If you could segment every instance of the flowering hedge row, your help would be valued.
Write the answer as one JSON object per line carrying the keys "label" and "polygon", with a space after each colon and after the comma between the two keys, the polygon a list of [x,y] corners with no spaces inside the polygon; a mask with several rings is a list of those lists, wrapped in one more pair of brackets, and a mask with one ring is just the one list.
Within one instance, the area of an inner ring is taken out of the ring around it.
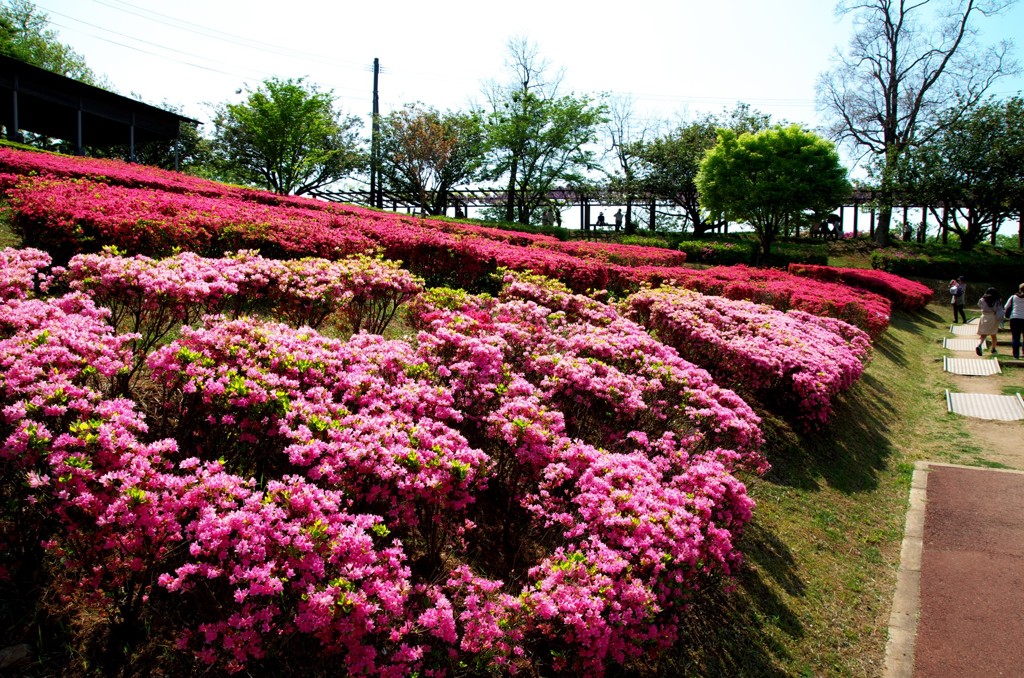
{"label": "flowering hedge row", "polygon": [[896,307],[906,311],[914,312],[925,308],[934,295],[933,291],[927,286],[884,271],[847,268],[791,263],[787,269],[790,273],[815,279],[841,283],[880,294],[890,300]]}
{"label": "flowering hedge row", "polygon": [[[661,248],[589,242],[563,243],[548,235],[518,233],[464,223],[406,217],[358,207],[293,196],[283,196],[236,186],[230,186],[178,173],[115,161],[90,159],[7,149],[0,149],[0,186],[10,188],[17,184],[21,175],[40,175],[54,179],[85,179],[126,189],[146,189],[214,199],[219,201],[255,203],[273,208],[294,209],[302,213],[326,211],[326,215],[307,217],[318,223],[330,223],[332,216],[362,221],[399,220],[405,224],[449,234],[458,239],[492,240],[520,247],[542,246],[579,257],[623,265],[677,265],[685,261],[685,254],[665,250]],[[156,200],[164,217],[170,216],[168,204],[174,199],[144,195],[139,199],[146,203]],[[256,242],[236,242],[226,248],[257,247]],[[131,249],[135,252],[151,254],[167,254],[166,247],[162,250]],[[306,249],[303,254],[325,255],[324,242],[316,250]],[[158,216],[154,224],[174,225],[166,219]],[[297,243],[287,242],[285,251],[294,251]],[[131,242],[104,242],[129,248]],[[166,240],[154,244],[167,246]],[[250,222],[258,226],[266,221]],[[141,212],[143,219],[150,218]]]}
{"label": "flowering hedge row", "polygon": [[95,252],[107,244],[129,252],[154,256],[165,256],[181,249],[203,254],[251,248],[272,251],[281,256],[325,256],[334,258],[372,250],[375,243],[358,231],[335,226],[336,217],[324,211],[279,207],[246,201],[109,185],[89,179],[56,179],[40,177],[23,179],[9,192],[12,208],[12,223],[24,235],[26,242],[55,253]]}
{"label": "flowering hedge row", "polygon": [[146,188],[205,197],[237,199],[278,206],[288,206],[310,209],[321,209],[331,204],[316,199],[289,195],[281,195],[261,190],[209,180],[183,173],[115,159],[102,159],[4,147],[0,151],[0,188],[7,189],[12,187],[25,176],[36,176],[61,179],[87,179],[114,186],[129,188]]}
{"label": "flowering hedge row", "polygon": [[628,309],[663,341],[677,349],[684,358],[708,369],[718,382],[758,398],[761,402],[790,416],[809,431],[827,424],[833,409],[834,399],[858,380],[871,351],[868,335],[856,328],[839,320],[823,318],[799,311],[780,312],[764,305],[704,295],[687,290],[664,288],[632,295],[625,303]]}
{"label": "flowering hedge row", "polygon": [[[509,278],[499,299],[440,290],[418,296],[410,320],[419,330],[415,343],[361,333],[346,341],[249,317],[210,316],[146,357],[152,384],[121,399],[106,395],[134,362],[131,335],[114,333],[107,311],[80,292],[49,299],[13,298],[0,309],[1,489],[0,587],[41,581],[70,608],[108,621],[111,646],[121,651],[145,628],[150,643],[171,644],[220,669],[260,672],[286,660],[292,672],[342,662],[352,674],[475,671],[496,667],[595,672],[670,643],[690,592],[731,573],[741,557],[734,544],[754,505],[733,473],[739,468],[764,471],[758,420],[744,402],[609,306],[535,279]],[[114,257],[77,260],[83,288],[102,296]],[[181,256],[181,270],[203,271],[204,262]],[[144,259],[123,259],[127,271],[152,269]],[[86,282],[90,265],[102,282]]]}
{"label": "flowering hedge row", "polygon": [[[457,232],[428,227],[422,220],[365,211],[374,218],[324,210],[276,207],[240,200],[206,198],[144,189],[128,189],[87,181],[24,180],[11,191],[15,220],[24,232],[49,249],[72,251],[87,245],[113,244],[129,251],[162,255],[178,247],[204,254],[219,254],[239,248],[259,247],[272,256],[321,256],[334,259],[356,252],[380,250],[389,258],[399,260],[431,286],[443,285],[475,289],[491,289],[493,276],[500,267],[537,273],[562,280],[573,290],[606,289],[616,293],[635,291],[643,282],[673,281],[701,292],[766,303],[781,310],[796,309],[846,320],[877,336],[888,325],[889,303],[878,295],[823,281],[814,283],[781,271],[740,267],[719,267],[701,271],[673,266],[622,266],[593,256],[584,258],[553,249],[569,245],[532,239],[526,246],[496,239],[460,236]],[[609,250],[606,260],[626,260],[633,250]],[[660,263],[673,264],[672,258],[663,258]]]}
{"label": "flowering hedge row", "polygon": [[702,270],[675,268],[638,267],[632,270],[633,279],[658,285],[681,286],[704,294],[764,304],[781,311],[800,310],[814,315],[838,319],[864,330],[875,339],[887,328],[891,314],[891,302],[881,295],[844,284],[805,278],[782,270],[753,268],[742,266],[719,266]]}

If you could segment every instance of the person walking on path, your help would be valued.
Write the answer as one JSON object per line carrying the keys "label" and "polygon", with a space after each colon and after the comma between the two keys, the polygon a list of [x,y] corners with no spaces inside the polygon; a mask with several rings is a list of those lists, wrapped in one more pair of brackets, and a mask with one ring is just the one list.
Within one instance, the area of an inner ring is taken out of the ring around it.
{"label": "person walking on path", "polygon": [[965,325],[967,321],[964,304],[967,288],[964,276],[960,276],[956,279],[950,281],[949,292],[951,296],[951,303],[953,307],[954,318],[953,320],[954,324],[958,322],[958,317],[962,317],[962,321]]}
{"label": "person walking on path", "polygon": [[1024,338],[1024,283],[1021,283],[1017,293],[1009,297],[1004,307],[1005,316],[1009,318],[1011,334],[1011,344],[1013,357],[1015,360],[1020,359],[1022,347],[1022,338]]}
{"label": "person walking on path", "polygon": [[977,355],[982,356],[983,348],[986,337],[991,338],[991,355],[997,355],[996,345],[999,326],[1003,318],[1004,308],[999,299],[997,290],[990,286],[978,302],[978,306],[982,312],[978,328],[979,343],[975,350]]}

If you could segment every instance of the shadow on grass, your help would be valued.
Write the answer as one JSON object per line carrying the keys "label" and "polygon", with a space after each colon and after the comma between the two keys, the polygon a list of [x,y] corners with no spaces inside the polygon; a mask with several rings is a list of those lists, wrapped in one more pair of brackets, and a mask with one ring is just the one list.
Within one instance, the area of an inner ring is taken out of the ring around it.
{"label": "shadow on grass", "polygon": [[[798,433],[786,421],[762,411],[758,412],[767,441],[766,452],[772,468],[765,480],[772,483],[804,490],[817,490],[822,483],[846,493],[873,491],[877,486],[879,472],[885,470],[894,450],[890,437],[892,425],[898,411],[892,401],[896,396],[881,376],[869,369],[851,389],[837,399],[828,425],[822,430],[805,434]],[[897,334],[888,331],[874,343],[877,358],[901,367],[908,365],[907,350]],[[893,320],[901,330],[923,334],[922,325],[898,314]]]}
{"label": "shadow on grass", "polygon": [[[802,578],[802,567],[780,534],[755,518],[739,543],[746,560],[734,592],[706,591],[696,598],[681,626],[681,638],[656,669],[640,672],[645,675],[670,676],[779,676],[802,672],[799,659],[793,655],[793,648],[810,643],[808,621],[795,611],[793,600],[806,597],[810,585]],[[828,427],[807,435],[794,430],[786,419],[758,408],[767,442],[765,452],[773,467],[761,483],[811,493],[829,488],[848,495],[876,492],[883,476],[898,459],[892,438],[901,410],[899,387],[890,377],[915,363],[914,348],[941,318],[930,311],[921,317],[894,316],[894,331],[885,333],[874,345],[876,362],[847,393],[838,399]]]}
{"label": "shadow on grass", "polygon": [[680,623],[680,639],[664,657],[658,666],[644,669],[632,666],[617,675],[686,676],[731,676],[772,677],[789,675],[780,665],[791,659],[780,633],[797,640],[805,635],[805,627],[776,592],[780,589],[793,596],[803,595],[805,585],[795,576],[796,564],[791,552],[777,536],[755,524],[749,525],[741,543],[746,562],[739,575],[735,591],[708,590],[698,596]]}

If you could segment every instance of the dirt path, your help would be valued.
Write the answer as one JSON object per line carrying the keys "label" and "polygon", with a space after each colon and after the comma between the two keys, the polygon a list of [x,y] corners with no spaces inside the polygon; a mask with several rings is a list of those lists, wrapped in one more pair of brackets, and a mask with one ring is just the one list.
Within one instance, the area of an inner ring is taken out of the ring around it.
{"label": "dirt path", "polygon": [[[1024,422],[1007,422],[976,419],[964,417],[964,426],[981,449],[981,457],[986,461],[1015,469],[1024,470]],[[956,391],[963,392],[1008,395],[1014,390],[1024,391],[1024,367],[1009,367],[1004,364],[1002,374],[984,377],[974,377],[950,375]]]}

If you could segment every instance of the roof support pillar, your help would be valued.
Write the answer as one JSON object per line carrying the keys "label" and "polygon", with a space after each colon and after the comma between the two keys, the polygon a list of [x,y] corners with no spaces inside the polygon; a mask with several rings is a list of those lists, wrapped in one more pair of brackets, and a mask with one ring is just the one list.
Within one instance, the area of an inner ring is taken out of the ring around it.
{"label": "roof support pillar", "polygon": [[83,156],[85,152],[83,140],[83,116],[81,99],[79,99],[79,104],[76,113],[76,155]]}
{"label": "roof support pillar", "polygon": [[17,73],[14,77],[14,86],[12,90],[12,97],[11,102],[12,106],[11,115],[11,123],[7,131],[7,136],[8,140],[18,142],[24,142],[24,137],[21,133],[20,128],[18,92],[19,94],[19,79]]}

